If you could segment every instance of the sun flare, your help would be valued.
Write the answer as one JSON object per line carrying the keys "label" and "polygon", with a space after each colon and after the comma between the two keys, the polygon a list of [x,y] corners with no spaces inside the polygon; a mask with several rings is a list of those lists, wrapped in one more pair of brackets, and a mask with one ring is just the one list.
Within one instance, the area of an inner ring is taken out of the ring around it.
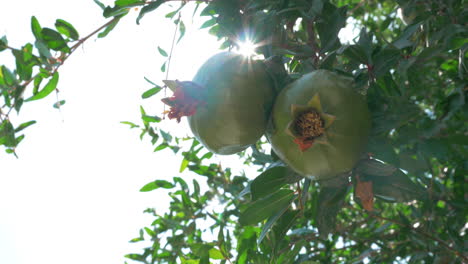
{"label": "sun flare", "polygon": [[251,56],[256,54],[256,51],[255,51],[258,46],[258,45],[249,40],[247,40],[239,43],[238,52],[239,53],[245,56]]}

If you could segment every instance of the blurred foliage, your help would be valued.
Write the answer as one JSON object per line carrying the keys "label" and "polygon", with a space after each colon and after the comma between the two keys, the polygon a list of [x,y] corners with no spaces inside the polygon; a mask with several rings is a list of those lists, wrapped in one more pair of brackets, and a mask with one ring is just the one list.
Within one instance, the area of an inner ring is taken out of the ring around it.
{"label": "blurred foliage", "polygon": [[[180,172],[197,176],[189,183],[182,175],[169,181],[158,179],[142,187],[141,191],[169,190],[171,201],[168,211],[162,214],[152,209],[145,210],[155,219],[151,224],[141,229],[138,236],[130,241],[144,243],[142,252],[125,255],[128,259],[143,263],[239,263],[461,263],[468,262],[466,251],[467,207],[468,141],[467,72],[467,8],[463,0],[397,0],[393,1],[365,0],[215,0],[204,2],[180,1],[180,6],[165,16],[177,25],[179,40],[185,35],[185,28],[179,12],[189,5],[195,6],[205,28],[223,42],[221,49],[235,49],[239,42],[248,39],[260,44],[256,51],[264,57],[279,88],[308,72],[318,69],[328,69],[354,78],[358,89],[365,94],[373,117],[372,134],[365,156],[353,171],[324,182],[313,182],[298,175],[285,166],[269,148],[268,142],[260,141],[250,149],[239,154],[248,174],[222,167],[217,159],[193,138],[178,138],[160,128],[161,117],[149,114],[141,107],[142,123],[121,122],[141,131],[141,138],[149,138],[156,151],[170,149],[181,157]],[[16,61],[16,68],[10,69],[2,65],[0,72],[0,89],[3,101],[0,111],[0,143],[11,154],[24,137],[22,131],[35,121],[16,125],[8,118],[11,111],[19,112],[23,103],[41,99],[55,91],[59,77],[58,69],[74,50],[94,34],[103,37],[110,33],[131,8],[140,7],[137,23],[144,23],[144,16],[165,5],[167,1],[116,0],[112,7],[95,0],[110,21],[88,36],[82,38],[69,22],[57,18],[55,29],[42,27],[34,16],[30,22],[35,41],[19,48],[9,47],[6,35],[0,38],[0,52],[11,52]],[[355,39],[347,42],[338,36],[344,27],[358,32]],[[148,80],[152,87],[142,94],[142,98],[151,98],[164,88]],[[170,52],[158,47],[161,56],[170,57]],[[63,100],[53,106],[58,107],[64,104]],[[160,69],[166,71],[166,63]]]}

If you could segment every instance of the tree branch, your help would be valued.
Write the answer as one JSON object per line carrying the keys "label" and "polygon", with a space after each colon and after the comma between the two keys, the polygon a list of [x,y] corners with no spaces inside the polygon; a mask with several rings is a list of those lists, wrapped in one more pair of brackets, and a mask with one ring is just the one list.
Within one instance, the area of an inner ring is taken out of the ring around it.
{"label": "tree branch", "polygon": [[306,28],[308,37],[308,41],[307,42],[312,48],[314,52],[314,58],[313,56],[314,62],[314,66],[317,67],[318,62],[320,54],[320,48],[318,47],[315,29],[313,20],[307,20],[306,23]]}
{"label": "tree branch", "polygon": [[467,257],[463,254],[448,244],[444,241],[420,230],[411,226],[406,225],[395,220],[380,216],[375,214],[371,214],[371,216],[377,219],[384,220],[409,229],[415,233],[416,233],[424,237],[432,240],[437,242],[444,247],[450,251],[452,251],[455,255],[459,257],[465,261],[468,261],[468,257]]}
{"label": "tree branch", "polygon": [[[62,53],[58,56],[53,58],[54,61],[58,62],[58,65],[55,66],[50,74],[52,77],[64,63],[68,57],[73,54],[73,52],[87,40],[91,37],[105,28],[115,21],[121,18],[119,17],[114,17],[114,18],[107,22],[91,33],[83,38],[82,38],[75,43],[70,49],[70,53],[65,55]],[[23,87],[23,93],[26,88],[38,75],[37,73],[36,75],[19,85],[19,87]],[[2,114],[7,117],[11,112],[14,108],[16,104],[16,100],[9,108],[8,112],[6,114]],[[6,106],[4,105],[3,104],[2,108]]]}

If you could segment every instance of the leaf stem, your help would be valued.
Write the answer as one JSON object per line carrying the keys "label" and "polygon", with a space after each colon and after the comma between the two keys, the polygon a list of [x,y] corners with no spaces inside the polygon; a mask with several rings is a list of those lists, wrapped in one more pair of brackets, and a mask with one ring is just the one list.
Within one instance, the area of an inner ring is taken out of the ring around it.
{"label": "leaf stem", "polygon": [[[177,33],[181,19],[181,14],[179,11],[179,17],[178,15],[177,21],[172,40],[171,47],[167,61],[167,66],[165,79],[168,80],[169,76],[170,65],[174,48],[175,44],[175,41]],[[163,119],[165,118],[166,108],[166,104],[163,104],[163,112],[164,114]],[[164,89],[164,97],[167,97],[167,86],[165,86]]]}

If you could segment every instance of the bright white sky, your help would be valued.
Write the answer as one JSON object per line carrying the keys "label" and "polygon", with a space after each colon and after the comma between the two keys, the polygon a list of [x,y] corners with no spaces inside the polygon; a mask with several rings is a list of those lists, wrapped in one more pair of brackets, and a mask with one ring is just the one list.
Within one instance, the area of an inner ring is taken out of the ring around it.
{"label": "bright white sky", "polygon": [[[139,189],[145,184],[155,179],[169,179],[178,174],[180,158],[173,155],[170,150],[154,154],[150,142],[138,140],[139,131],[131,130],[119,121],[140,121],[139,105],[143,104],[149,114],[158,114],[162,112],[162,104],[155,98],[141,100],[141,93],[152,87],[142,78],[146,77],[160,84],[165,75],[159,71],[164,59],[157,51],[158,45],[169,51],[175,25],[163,17],[167,13],[160,10],[146,15],[139,26],[135,23],[136,11],[125,17],[111,34],[103,39],[92,38],[81,48],[75,52],[60,70],[59,99],[67,101],[60,112],[52,107],[56,100],[55,94],[51,94],[47,99],[25,104],[19,117],[11,119],[17,123],[37,119],[37,124],[25,130],[26,137],[17,150],[19,160],[10,155],[0,154],[0,263],[11,264],[42,264],[123,263],[125,254],[139,251],[142,246],[129,244],[129,240],[137,236],[139,228],[150,223],[151,219],[141,212],[148,207],[165,208],[169,200],[156,192],[140,193]],[[34,40],[30,29],[30,16],[35,15],[43,27],[54,27],[55,19],[60,18],[71,22],[83,37],[105,23],[101,10],[92,0],[73,1],[69,0],[25,0],[21,1],[2,1],[0,11],[0,36],[7,35],[10,46],[17,47]],[[192,13],[188,8],[185,12],[187,31],[186,36],[176,48],[170,70],[170,79],[190,80],[200,65],[218,50],[219,43],[204,30],[197,30],[204,19],[196,21],[195,27],[190,24]],[[11,64],[4,52],[0,56],[0,64]],[[179,127],[179,135],[189,132]]]}

